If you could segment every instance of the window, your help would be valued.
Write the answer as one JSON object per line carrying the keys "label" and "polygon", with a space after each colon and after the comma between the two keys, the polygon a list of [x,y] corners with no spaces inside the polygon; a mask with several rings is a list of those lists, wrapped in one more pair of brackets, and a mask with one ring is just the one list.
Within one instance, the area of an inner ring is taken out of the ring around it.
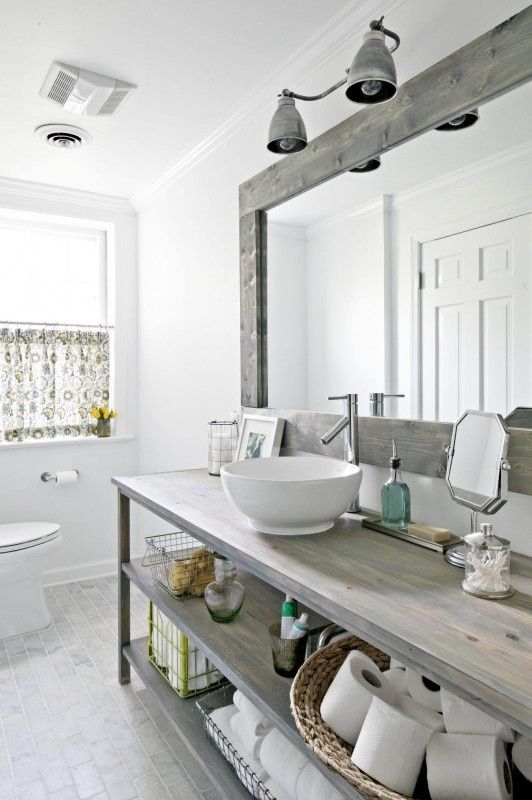
{"label": "window", "polygon": [[106,236],[104,231],[0,220],[0,273],[2,277],[0,296],[0,438],[6,441],[90,435],[93,422],[90,413],[92,405],[109,405],[111,381],[111,327],[108,323]]}

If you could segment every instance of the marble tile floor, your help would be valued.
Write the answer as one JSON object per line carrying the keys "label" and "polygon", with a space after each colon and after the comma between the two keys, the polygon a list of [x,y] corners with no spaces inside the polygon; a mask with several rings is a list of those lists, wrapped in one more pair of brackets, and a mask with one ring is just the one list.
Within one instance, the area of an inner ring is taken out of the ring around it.
{"label": "marble tile floor", "polygon": [[[0,800],[171,800],[221,800],[205,770],[170,725],[133,671],[131,684],[121,687],[117,681],[117,578],[109,577],[56,586],[46,590],[53,621],[49,629],[22,637],[0,640]],[[132,586],[132,638],[147,634],[147,600]]]}

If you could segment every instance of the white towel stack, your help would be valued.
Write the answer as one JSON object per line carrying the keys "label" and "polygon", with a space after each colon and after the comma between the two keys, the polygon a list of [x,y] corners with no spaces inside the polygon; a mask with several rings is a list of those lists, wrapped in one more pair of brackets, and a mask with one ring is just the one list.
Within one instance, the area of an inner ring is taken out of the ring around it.
{"label": "white towel stack", "polygon": [[213,721],[238,754],[242,757],[260,781],[266,780],[268,775],[258,760],[254,758],[246,749],[238,734],[233,727],[232,722],[238,712],[237,708],[234,704],[213,711],[210,716]]}
{"label": "white towel stack", "polygon": [[260,751],[260,759],[263,766],[273,780],[291,800],[296,800],[296,786],[300,774],[309,760],[274,727],[263,740]]}

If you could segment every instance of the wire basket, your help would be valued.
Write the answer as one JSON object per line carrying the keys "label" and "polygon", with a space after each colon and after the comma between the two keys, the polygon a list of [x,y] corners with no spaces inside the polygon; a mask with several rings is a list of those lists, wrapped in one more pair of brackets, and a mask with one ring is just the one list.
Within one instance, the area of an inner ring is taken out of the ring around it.
{"label": "wire basket", "polygon": [[184,634],[161,610],[150,601],[148,607],[149,636],[148,641],[148,658],[157,670],[174,689],[180,697],[186,698],[206,691],[227,682],[225,678],[189,637]]}
{"label": "wire basket", "polygon": [[220,471],[222,466],[233,461],[238,439],[238,425],[236,420],[230,421],[215,421],[208,423],[208,472],[212,475],[220,475]]}
{"label": "wire basket", "polygon": [[214,558],[212,552],[184,531],[177,530],[173,532],[146,538],[146,552],[143,562],[143,566],[150,567],[153,580],[164,588],[175,597],[181,597],[185,595],[202,596],[208,583],[214,580]]}
{"label": "wire basket", "polygon": [[256,774],[223,733],[210,716],[213,711],[232,704],[235,688],[230,684],[218,690],[207,694],[195,703],[202,716],[204,727],[207,735],[226,760],[233,768],[240,781],[256,800],[276,800],[265,784],[258,778]]}

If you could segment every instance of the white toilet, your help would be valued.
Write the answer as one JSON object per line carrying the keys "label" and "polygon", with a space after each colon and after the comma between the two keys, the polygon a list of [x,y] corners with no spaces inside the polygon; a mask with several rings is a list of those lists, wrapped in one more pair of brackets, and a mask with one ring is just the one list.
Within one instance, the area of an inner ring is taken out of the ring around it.
{"label": "white toilet", "polygon": [[27,522],[0,525],[0,639],[36,631],[46,627],[52,622],[43,591],[43,572],[48,560],[49,554],[63,541],[59,524],[46,522]]}

